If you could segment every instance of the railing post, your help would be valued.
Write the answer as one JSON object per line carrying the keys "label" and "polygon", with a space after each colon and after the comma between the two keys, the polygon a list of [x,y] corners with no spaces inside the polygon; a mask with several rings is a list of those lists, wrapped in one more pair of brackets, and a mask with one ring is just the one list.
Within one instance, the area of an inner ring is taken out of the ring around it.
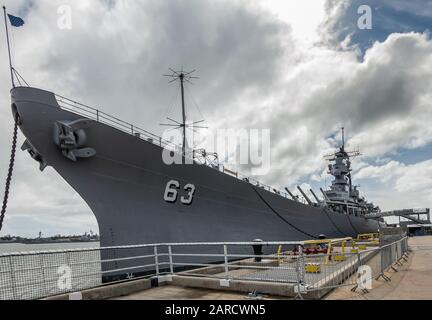
{"label": "railing post", "polygon": [[379,249],[380,251],[380,258],[381,266],[380,271],[381,273],[379,274],[384,275],[385,269],[385,265],[384,258],[385,260],[384,252],[385,248],[381,248]]}
{"label": "railing post", "polygon": [[98,121],[99,123],[99,110],[96,110],[97,123]]}
{"label": "railing post", "polygon": [[360,268],[361,264],[361,259],[360,252],[358,252],[357,255],[358,268],[356,269]]}
{"label": "railing post", "polygon": [[135,126],[131,125],[131,130],[132,136],[134,133],[134,127]]}
{"label": "railing post", "polygon": [[381,277],[386,281],[390,281],[391,279],[385,275],[386,268],[388,267],[386,262],[387,260],[388,254],[388,248],[390,247],[379,248],[380,256],[381,267],[380,270],[380,274],[376,279],[380,278]]}
{"label": "railing post", "polygon": [[400,259],[399,244],[399,242],[397,242],[395,243],[396,253],[396,261],[397,263]]}
{"label": "railing post", "polygon": [[301,298],[299,299],[303,300],[303,296],[302,295],[304,289],[307,293],[307,290],[305,280],[305,264],[303,251],[303,247],[299,244],[298,256],[296,264],[297,282],[297,293],[296,298]]}
{"label": "railing post", "polygon": [[[64,291],[70,292],[74,289],[73,276],[73,270],[71,262],[70,252],[68,249],[66,252],[66,259],[67,265],[70,269],[71,272],[70,277],[70,288],[66,288],[66,290]],[[79,278],[77,280],[79,283]]]}
{"label": "railing post", "polygon": [[172,251],[172,247],[170,244],[168,247],[169,262],[170,270],[171,275],[172,274],[174,274],[173,262]]}
{"label": "railing post", "polygon": [[159,268],[158,253],[157,245],[155,245],[154,248],[154,255],[155,261],[156,275],[159,276]]}
{"label": "railing post", "polygon": [[303,248],[301,245],[299,248],[299,275],[301,283],[303,283],[304,285],[305,279],[305,260],[304,255]]}
{"label": "railing post", "polygon": [[48,296],[50,291],[46,279],[44,264],[44,260],[43,259],[44,255],[42,254],[40,254],[39,257],[40,269],[42,273],[43,284],[44,288],[44,296]]}
{"label": "railing post", "polygon": [[17,300],[16,284],[14,271],[13,266],[12,256],[9,257],[10,272],[11,278],[10,276],[12,288],[13,300]]}
{"label": "railing post", "polygon": [[227,245],[225,244],[223,245],[224,253],[224,264],[225,272],[225,276],[228,277],[228,271],[229,273],[228,264],[228,254]]}

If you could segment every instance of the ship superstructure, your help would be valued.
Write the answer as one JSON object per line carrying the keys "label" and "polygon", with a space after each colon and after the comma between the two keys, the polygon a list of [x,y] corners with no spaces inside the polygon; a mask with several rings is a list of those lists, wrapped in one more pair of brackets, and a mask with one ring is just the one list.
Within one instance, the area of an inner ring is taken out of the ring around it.
{"label": "ship superstructure", "polygon": [[345,151],[345,135],[344,128],[342,128],[342,144],[334,154],[325,157],[330,163],[328,166],[328,174],[332,175],[334,179],[331,183],[330,190],[324,191],[323,194],[325,197],[325,203],[334,211],[357,216],[363,216],[367,214],[378,213],[380,212],[380,208],[372,203],[366,201],[364,197],[361,197],[357,186],[353,185],[352,177],[351,158],[361,155],[359,151]]}

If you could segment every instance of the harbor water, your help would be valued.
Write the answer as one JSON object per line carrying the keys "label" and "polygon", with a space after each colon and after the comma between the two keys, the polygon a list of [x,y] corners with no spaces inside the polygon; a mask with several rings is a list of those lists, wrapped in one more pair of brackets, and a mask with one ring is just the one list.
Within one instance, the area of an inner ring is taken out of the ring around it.
{"label": "harbor water", "polygon": [[[100,253],[98,250],[92,251],[87,251],[85,255],[75,252],[67,252],[67,250],[90,248],[99,248],[99,242],[79,242],[77,243],[23,244],[17,243],[0,244],[0,300],[17,299],[36,299],[61,293],[71,290],[79,290],[100,285],[102,281],[102,277],[100,263]],[[12,254],[17,253],[42,252],[47,252],[43,254],[28,255]],[[64,252],[54,252],[60,250]]]}

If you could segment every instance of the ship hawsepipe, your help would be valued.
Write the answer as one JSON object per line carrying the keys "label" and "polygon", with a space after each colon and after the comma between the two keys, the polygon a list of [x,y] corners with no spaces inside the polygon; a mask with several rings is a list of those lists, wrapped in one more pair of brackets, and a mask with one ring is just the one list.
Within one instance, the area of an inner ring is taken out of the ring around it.
{"label": "ship hawsepipe", "polygon": [[[80,114],[66,110],[60,106],[54,93],[31,87],[16,87],[11,90],[12,110],[15,119],[19,118],[19,127],[27,140],[22,148],[29,151],[33,158],[40,162],[42,169],[48,165],[54,168],[60,175],[84,200],[92,210],[98,222],[101,247],[153,243],[220,242],[249,241],[260,239],[267,241],[286,241],[311,239],[323,234],[330,238],[354,236],[360,233],[376,232],[381,224],[377,221],[354,215],[350,215],[297,202],[276,193],[269,191],[205,165],[195,163],[188,165],[166,165],[162,160],[162,147],[156,144]],[[178,201],[167,201],[166,192],[168,183],[178,182]],[[194,186],[191,200],[191,189],[186,186]]]}

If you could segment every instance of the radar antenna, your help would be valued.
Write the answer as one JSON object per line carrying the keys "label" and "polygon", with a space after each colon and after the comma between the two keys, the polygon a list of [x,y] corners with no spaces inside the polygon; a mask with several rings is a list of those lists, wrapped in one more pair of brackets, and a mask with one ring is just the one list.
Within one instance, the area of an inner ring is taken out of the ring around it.
{"label": "radar antenna", "polygon": [[180,82],[181,95],[182,113],[182,123],[167,117],[167,119],[173,123],[165,124],[159,124],[162,126],[166,126],[173,127],[173,129],[178,129],[182,128],[183,133],[182,154],[185,158],[186,154],[186,129],[191,127],[193,131],[196,131],[192,128],[200,128],[207,129],[207,127],[199,126],[195,125],[204,122],[204,120],[197,121],[190,124],[186,123],[185,95],[184,90],[184,83],[187,82],[191,84],[193,79],[198,79],[200,78],[192,75],[196,70],[193,70],[189,72],[184,71],[182,66],[181,71],[176,71],[171,68],[168,69],[173,73],[169,74],[163,76],[171,78],[173,79],[168,83],[172,83],[178,81]]}
{"label": "radar antenna", "polygon": [[[344,153],[347,156],[352,159],[354,158],[362,155],[358,149],[357,150],[349,151],[345,151],[345,132],[344,127],[341,128],[342,138],[342,144],[340,148],[340,152]],[[324,154],[324,159],[330,161],[334,161],[336,156],[337,152],[336,153],[325,155]]]}

